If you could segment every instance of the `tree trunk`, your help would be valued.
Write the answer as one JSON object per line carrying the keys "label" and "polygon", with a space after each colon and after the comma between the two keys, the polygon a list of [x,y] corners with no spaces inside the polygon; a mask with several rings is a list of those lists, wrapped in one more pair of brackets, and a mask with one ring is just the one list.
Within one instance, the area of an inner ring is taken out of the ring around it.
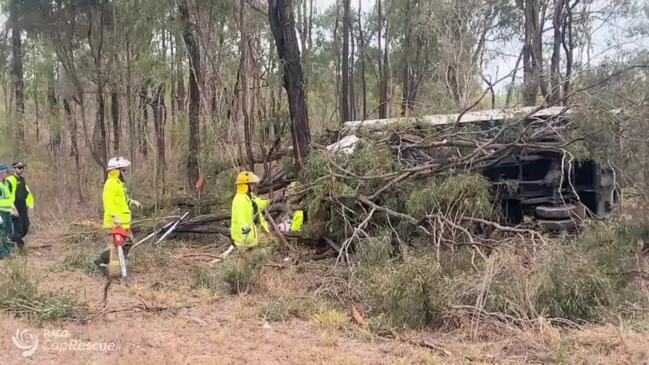
{"label": "tree trunk", "polygon": [[126,51],[126,95],[127,111],[129,135],[129,152],[132,163],[134,167],[136,163],[136,147],[137,135],[134,117],[133,102],[134,102],[133,89],[131,58],[131,48],[129,40],[127,38]]}
{"label": "tree trunk", "polygon": [[199,175],[198,157],[200,149],[200,127],[199,123],[200,103],[200,96],[199,83],[201,80],[200,49],[193,30],[195,27],[190,18],[188,0],[179,3],[179,10],[180,16],[183,26],[183,38],[187,51],[190,71],[189,80],[189,111],[188,116],[189,132],[187,165],[187,181],[189,186],[193,186],[198,181]]}
{"label": "tree trunk", "polygon": [[356,98],[354,84],[355,75],[354,77],[355,69],[355,56],[356,50],[355,39],[353,30],[353,26],[351,23],[352,18],[350,13],[350,17],[349,19],[351,31],[350,42],[350,52],[349,75],[349,116],[352,120],[356,120]]}
{"label": "tree trunk", "polygon": [[341,80],[342,76],[341,67],[342,58],[340,50],[341,49],[339,39],[340,11],[340,2],[336,0],[336,15],[334,24],[333,37],[333,42],[334,46],[336,58],[335,73],[336,73],[335,94],[337,96],[336,100],[336,104],[338,115],[341,121],[342,119],[343,110],[342,101]]}
{"label": "tree trunk", "polygon": [[560,68],[561,70],[560,57],[562,36],[563,32],[562,28],[563,22],[563,18],[564,0],[554,0],[553,27],[553,50],[551,58],[551,81],[550,102],[558,102],[561,97],[561,91],[562,85]]}
{"label": "tree trunk", "polygon": [[148,123],[149,119],[148,108],[149,101],[148,100],[148,91],[146,85],[142,85],[139,95],[140,103],[141,117],[138,124],[138,131],[137,135],[138,139],[138,145],[141,153],[144,159],[148,159],[148,148],[147,139],[146,135],[148,130]]}
{"label": "tree trunk", "polygon": [[409,108],[411,107],[409,102],[410,80],[410,62],[411,40],[411,25],[410,18],[411,2],[410,0],[406,0],[405,17],[405,33],[403,47],[403,55],[404,61],[402,79],[403,84],[402,89],[401,115],[404,116],[407,114]]}
{"label": "tree trunk", "polygon": [[[566,5],[566,12],[564,16],[563,23],[562,42],[566,58],[566,65],[565,80],[563,84],[563,95],[567,98],[570,94],[573,63],[574,42],[573,33],[573,11],[579,2],[579,0],[576,0],[571,6],[568,1]],[[566,105],[569,100],[565,100]]]}
{"label": "tree trunk", "polygon": [[532,35],[532,60],[538,85],[542,95],[545,99],[549,97],[549,93],[546,82],[543,61],[543,41],[542,37],[543,31],[543,22],[545,18],[545,12],[546,6],[541,4],[540,0],[530,0],[533,4],[532,11],[536,20],[533,24]]}
{"label": "tree trunk", "polygon": [[367,83],[366,78],[365,59],[366,61],[365,52],[366,54],[365,43],[363,32],[361,14],[362,14],[361,7],[361,0],[359,0],[358,9],[358,18],[359,40],[359,48],[361,73],[360,77],[361,79],[362,91],[361,89],[362,97],[362,120],[365,120],[367,117]]}
{"label": "tree trunk", "polygon": [[15,6],[15,2],[12,1],[10,18],[12,17],[11,25],[12,27],[12,73],[15,97],[15,110],[17,115],[16,122],[18,146],[22,152],[26,146],[25,144],[24,125],[23,126],[25,108],[24,99],[23,59],[21,32],[20,25],[19,27]]}
{"label": "tree trunk", "polygon": [[165,124],[164,115],[165,103],[164,99],[165,93],[165,89],[164,84],[160,84],[156,89],[156,91],[151,101],[151,105],[153,112],[153,117],[156,146],[156,179],[164,188],[166,165],[165,142]]}
{"label": "tree trunk", "polygon": [[350,102],[349,95],[350,85],[349,76],[350,76],[349,63],[350,23],[349,24],[350,16],[350,0],[343,0],[343,17],[342,21],[343,25],[343,44],[341,52],[341,58],[342,56],[341,65],[342,80],[341,91],[341,123],[343,123],[350,120]]}
{"label": "tree trunk", "polygon": [[310,135],[308,116],[303,79],[303,73],[300,61],[299,47],[296,36],[292,4],[291,0],[268,0],[268,11],[271,29],[274,37],[278,54],[283,70],[283,84],[288,96],[289,108],[291,119],[291,130],[296,170],[299,171],[303,168],[305,160],[309,153]]}
{"label": "tree trunk", "polygon": [[383,82],[382,84],[383,72],[382,42],[383,13],[382,12],[382,0],[376,0],[377,14],[377,38],[378,60],[378,77],[377,81],[379,97],[379,118],[385,118],[385,111],[384,106],[382,102],[382,90]]}
{"label": "tree trunk", "polygon": [[507,87],[507,91],[505,104],[505,108],[506,108],[510,107],[512,98],[513,91],[515,86],[516,79],[516,75],[518,72],[519,67],[525,51],[524,47],[519,54],[513,71],[511,75],[511,80],[509,86]]}
{"label": "tree trunk", "polygon": [[119,107],[118,94],[114,89],[111,93],[111,113],[113,129],[113,150],[115,154],[119,154],[120,144],[121,130],[119,120]]}
{"label": "tree trunk", "polygon": [[385,21],[385,41],[383,49],[383,74],[381,78],[380,95],[380,99],[379,118],[386,118],[390,112],[389,104],[389,95],[391,72],[389,57],[391,39],[391,35],[389,17],[390,9],[389,7]]}
{"label": "tree trunk", "polygon": [[254,171],[254,156],[252,148],[252,140],[251,125],[249,103],[249,88],[247,76],[248,71],[247,36],[245,26],[246,22],[245,17],[245,0],[240,0],[239,18],[240,38],[240,62],[239,66],[240,86],[241,93],[240,94],[240,104],[242,113],[244,120],[244,140],[248,163],[248,167],[250,171]]}
{"label": "tree trunk", "polygon": [[97,95],[96,99],[97,103],[97,124],[99,131],[99,135],[100,139],[98,142],[98,154],[101,160],[101,164],[104,168],[106,165],[108,160],[107,141],[107,137],[105,119],[105,103],[103,83],[99,80],[102,80],[99,78],[97,89]]}
{"label": "tree trunk", "polygon": [[385,20],[385,37],[383,47],[381,47],[381,30],[383,26],[383,17],[381,5],[381,0],[377,0],[378,16],[378,29],[379,59],[379,118],[386,118],[389,112],[388,101],[389,95],[389,82],[390,76],[389,53],[390,40],[389,7]]}
{"label": "tree trunk", "polygon": [[78,144],[77,139],[77,121],[72,112],[68,99],[63,99],[64,110],[66,117],[67,122],[70,126],[71,155],[74,159],[75,163],[75,173],[77,189],[77,194],[79,202],[83,202],[84,200],[82,192],[81,179],[81,168],[80,164]]}
{"label": "tree trunk", "polygon": [[178,114],[183,116],[183,118],[187,117],[186,114],[186,97],[184,77],[183,56],[186,52],[179,38],[177,37],[175,42],[176,46],[176,92],[175,96],[177,109]]}
{"label": "tree trunk", "polygon": [[525,15],[525,22],[524,26],[525,30],[525,35],[523,53],[524,78],[525,90],[523,101],[524,105],[529,106],[535,105],[539,86],[536,65],[533,54],[534,53],[533,48],[535,34],[538,21],[538,12],[535,11],[536,0],[525,0],[523,7]]}
{"label": "tree trunk", "polygon": [[33,97],[34,101],[35,113],[35,125],[36,141],[40,143],[40,109],[38,93],[38,84],[39,83],[35,82],[33,84],[34,88]]}
{"label": "tree trunk", "polygon": [[[53,120],[58,121],[59,115],[59,110],[55,87],[54,82],[54,71],[52,67],[48,71],[47,89],[48,111],[49,117]],[[52,148],[52,153],[55,155],[60,152],[62,144],[62,128],[59,123],[54,123],[52,130],[51,142]]]}

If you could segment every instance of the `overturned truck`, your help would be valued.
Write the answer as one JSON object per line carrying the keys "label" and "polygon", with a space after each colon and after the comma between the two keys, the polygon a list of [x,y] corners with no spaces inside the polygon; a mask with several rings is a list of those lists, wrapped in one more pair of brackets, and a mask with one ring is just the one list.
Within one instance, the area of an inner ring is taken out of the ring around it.
{"label": "overturned truck", "polygon": [[[351,153],[359,140],[358,136],[380,133],[387,135],[396,153],[405,161],[412,165],[430,164],[439,159],[440,152],[447,155],[463,148],[481,150],[481,157],[471,168],[486,177],[493,185],[494,203],[500,205],[504,222],[510,225],[520,224],[526,219],[532,219],[541,227],[551,231],[576,230],[586,216],[604,217],[612,213],[618,202],[614,169],[591,159],[575,159],[565,148],[567,144],[566,135],[570,133],[571,110],[562,107],[540,108],[499,109],[448,115],[437,115],[415,118],[401,118],[346,122],[337,142],[328,146],[329,150]],[[448,138],[432,143],[407,133],[393,133],[397,129],[436,129]],[[463,133],[475,139],[462,138]]]}

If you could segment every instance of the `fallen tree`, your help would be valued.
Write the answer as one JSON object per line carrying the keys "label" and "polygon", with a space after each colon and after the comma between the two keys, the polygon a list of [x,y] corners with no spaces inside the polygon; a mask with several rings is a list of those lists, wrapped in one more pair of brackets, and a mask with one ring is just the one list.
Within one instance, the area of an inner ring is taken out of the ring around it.
{"label": "fallen tree", "polygon": [[[276,170],[258,186],[258,193],[272,195],[275,202],[269,214],[277,219],[290,215],[291,210],[301,208],[307,211],[307,224],[301,237],[336,250],[339,260],[348,260],[356,244],[371,237],[387,234],[396,245],[424,241],[440,250],[468,246],[483,256],[495,246],[508,239],[525,237],[534,246],[543,239],[532,222],[519,227],[509,225],[498,199],[509,190],[520,189],[520,182],[485,176],[486,170],[509,159],[519,159],[536,154],[554,154],[560,163],[537,183],[543,186],[558,185],[556,201],[579,200],[569,176],[575,164],[574,152],[591,142],[583,132],[575,128],[567,115],[567,109],[554,107],[550,109],[530,108],[517,111],[490,111],[439,117],[397,119],[375,122],[347,124],[342,132],[329,132],[323,137],[326,144],[334,134],[339,140],[325,147],[316,145],[299,176],[297,188],[292,191],[293,209],[283,203],[287,195],[286,187],[291,181],[287,176],[294,176],[291,171]],[[213,234],[228,236],[229,211],[197,216],[180,224],[176,233]]]}

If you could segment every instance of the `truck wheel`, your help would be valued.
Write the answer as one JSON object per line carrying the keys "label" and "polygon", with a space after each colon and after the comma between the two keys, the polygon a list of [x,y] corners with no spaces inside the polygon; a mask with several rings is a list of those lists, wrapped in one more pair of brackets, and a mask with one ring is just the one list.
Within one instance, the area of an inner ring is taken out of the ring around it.
{"label": "truck wheel", "polygon": [[535,209],[535,214],[537,218],[554,220],[575,219],[579,220],[584,218],[585,214],[585,210],[581,207],[576,206],[571,204],[566,205],[557,207],[545,206],[537,206]]}
{"label": "truck wheel", "polygon": [[551,232],[559,232],[564,231],[573,232],[579,230],[581,227],[579,220],[567,219],[564,220],[537,220],[536,222],[544,229]]}

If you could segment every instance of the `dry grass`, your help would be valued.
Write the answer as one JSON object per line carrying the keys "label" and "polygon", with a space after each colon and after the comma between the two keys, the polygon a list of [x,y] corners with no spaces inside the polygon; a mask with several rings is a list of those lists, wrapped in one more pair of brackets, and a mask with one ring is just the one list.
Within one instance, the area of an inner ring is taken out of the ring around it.
{"label": "dry grass", "polygon": [[[394,278],[388,287],[383,284],[377,293],[401,293],[395,308],[415,308],[403,305],[409,292],[413,292],[413,282],[420,284],[418,288],[433,288],[463,295],[452,295],[439,316],[442,328],[431,333],[430,327],[415,331],[397,331],[401,341],[385,340],[374,333],[364,333],[349,321],[348,312],[352,304],[364,304],[366,317],[376,330],[399,328],[375,311],[378,307],[358,287],[349,285],[351,272],[344,268],[332,269],[329,261],[319,264],[277,265],[279,258],[271,258],[272,265],[263,267],[248,295],[227,296],[222,275],[224,266],[207,267],[206,260],[187,255],[198,250],[172,240],[162,249],[135,251],[131,262],[136,281],[130,288],[116,287],[113,306],[128,307],[143,301],[151,306],[168,307],[189,306],[193,308],[170,316],[162,313],[128,314],[129,321],[136,323],[135,333],[173,331],[177,337],[189,342],[195,332],[214,332],[200,348],[236,346],[222,336],[245,331],[257,341],[271,341],[276,351],[284,351],[288,342],[302,350],[291,353],[292,358],[308,363],[366,363],[371,359],[376,363],[432,364],[498,363],[641,363],[647,359],[649,321],[637,314],[633,318],[625,315],[604,326],[565,327],[565,324],[537,318],[525,297],[538,288],[545,260],[556,256],[527,256],[516,250],[503,250],[492,253],[489,262],[472,264],[470,255],[455,254],[443,256],[438,268],[433,254],[425,255],[418,251],[395,249],[390,242],[381,238],[367,241],[367,251],[359,250],[358,255],[367,266],[375,267],[374,279]],[[83,260],[71,260],[85,248],[90,256],[96,253],[89,238],[86,242],[60,246],[63,250],[47,251],[45,261],[67,262],[66,270],[75,270],[74,276],[58,272],[51,277],[63,281],[89,275],[83,269]],[[588,246],[598,241],[604,242],[633,241],[637,235],[634,229],[613,229],[584,236],[592,257],[625,260],[624,250],[607,250],[607,246]],[[450,354],[413,345],[421,338],[436,338]],[[97,279],[91,275],[80,284],[59,282],[60,287],[79,285],[89,290],[88,299],[94,305],[93,286]],[[285,342],[274,342],[277,333],[264,340],[263,333],[280,327]],[[485,295],[481,312],[475,310],[476,299],[481,294]],[[190,355],[173,354],[167,356],[182,362]],[[368,355],[388,346],[385,355]],[[455,282],[435,280],[443,276],[453,277]],[[411,255],[406,261],[398,255],[401,251]],[[84,330],[95,331],[95,325],[91,323]],[[163,321],[154,328],[146,323]],[[520,280],[534,273],[534,280]],[[453,290],[454,285],[472,290]],[[410,266],[399,275],[402,265]],[[442,300],[446,295],[430,295]],[[137,363],[138,356],[131,356],[132,362]],[[229,351],[223,358],[232,359]],[[413,341],[403,342],[406,335]],[[209,327],[211,323],[218,323],[218,327]]]}
{"label": "dry grass", "polygon": [[77,302],[76,298],[71,293],[63,292],[51,292],[43,291],[40,286],[42,278],[28,270],[26,261],[22,259],[12,259],[1,263],[2,267],[0,274],[0,308],[19,317],[25,318],[39,326],[46,322],[64,320],[83,320],[85,316],[85,308]]}
{"label": "dry grass", "polygon": [[335,309],[328,309],[319,312],[313,315],[313,320],[317,323],[324,328],[328,330],[339,330],[344,328],[349,322],[349,318],[347,314],[339,310]]}

